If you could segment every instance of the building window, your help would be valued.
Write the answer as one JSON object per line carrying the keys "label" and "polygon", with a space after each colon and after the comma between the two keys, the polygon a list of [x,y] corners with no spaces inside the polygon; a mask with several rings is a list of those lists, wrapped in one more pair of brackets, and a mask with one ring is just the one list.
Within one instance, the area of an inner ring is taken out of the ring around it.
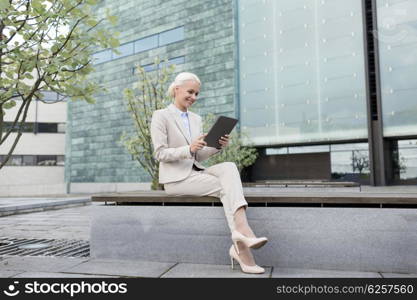
{"label": "building window", "polygon": [[[383,122],[382,121],[384,137],[407,136],[416,135],[417,129],[417,107],[416,103],[417,95],[417,78],[416,74],[417,64],[417,15],[416,13],[417,5],[416,1],[407,1],[377,0],[377,37],[376,41],[378,42],[381,85],[381,95]],[[404,176],[409,177],[404,173],[400,173]]]}
{"label": "building window", "polygon": [[68,100],[64,97],[60,96],[55,92],[51,91],[46,91],[42,92],[43,96],[42,101],[45,102],[51,102],[51,103],[59,101],[64,101]]}
{"label": "building window", "polygon": [[[33,123],[29,122],[22,125],[22,131],[20,132],[31,133],[65,133],[66,128],[66,124],[64,123]],[[12,122],[5,122],[4,125],[4,131],[7,131],[11,129],[13,124]],[[17,124],[13,127],[12,132],[17,132],[17,128],[19,128],[20,124]]]}
{"label": "building window", "polygon": [[417,140],[416,139],[412,140],[398,140],[398,150],[393,152],[394,158],[393,160],[394,164],[394,172],[396,175],[396,179],[405,180],[417,179]]}
{"label": "building window", "polygon": [[38,166],[53,166],[57,165],[57,156],[51,155],[38,155],[37,158],[37,162],[36,162]]}
{"label": "building window", "polygon": [[60,133],[65,133],[66,131],[66,123],[58,123],[57,126],[57,132]]}
{"label": "building window", "polygon": [[64,166],[65,164],[65,156],[63,155],[58,155],[57,158],[57,165],[60,166]]}
{"label": "building window", "polygon": [[183,26],[152,35],[133,41],[124,44],[120,46],[117,50],[122,53],[118,54],[113,53],[110,49],[103,50],[93,54],[93,64],[98,64],[110,61],[119,58],[146,51],[160,47],[166,45],[184,40],[184,26]]}
{"label": "building window", "polygon": [[21,166],[22,164],[22,160],[23,160],[21,155],[15,155],[11,157],[8,162],[7,165],[12,166]]}
{"label": "building window", "polygon": [[36,132],[39,133],[57,133],[58,131],[58,124],[56,123],[36,123],[37,127],[36,128]]}
{"label": "building window", "polygon": [[[173,64],[177,65],[184,64],[185,62],[185,57],[183,56],[179,57],[177,57],[169,59],[168,62],[162,62],[156,67],[157,66],[153,63],[140,66],[147,72],[150,72],[156,70],[157,68],[160,69],[163,67],[167,67]],[[136,74],[136,68],[132,68],[132,74]]]}
{"label": "building window", "polygon": [[32,155],[23,155],[23,161],[22,165],[27,166],[32,166],[36,165],[36,156]]}
{"label": "building window", "polygon": [[[65,166],[65,155],[12,155],[5,166]],[[6,155],[0,155],[0,164],[6,159]]]}
{"label": "building window", "polygon": [[278,0],[268,1],[240,0],[238,4],[239,16],[238,26],[239,44],[239,110],[242,129],[246,131],[254,144],[261,146],[319,142],[325,142],[329,140],[358,140],[367,138],[367,122],[363,23],[361,0],[343,1]]}
{"label": "building window", "polygon": [[128,44],[124,44],[118,47],[117,49],[120,53],[121,54],[112,53],[113,57],[111,58],[115,59],[134,54],[133,43],[126,43]]}
{"label": "building window", "polygon": [[109,49],[107,49],[93,54],[93,62],[94,64],[98,64],[106,62],[111,60],[112,58],[112,51]]}
{"label": "building window", "polygon": [[145,51],[158,47],[158,36],[156,35],[151,35],[153,36],[146,37],[141,39],[134,42],[134,51],[135,53],[139,53]]}
{"label": "building window", "polygon": [[168,44],[183,40],[184,38],[184,27],[179,27],[174,29],[163,32],[159,34],[159,46],[167,45]]}
{"label": "building window", "polygon": [[[342,181],[354,181],[368,183],[370,172],[370,167],[368,143],[350,143],[346,144],[335,144],[308,146],[294,146],[288,147],[266,148],[266,155],[284,155],[306,153],[322,153],[326,152],[330,153],[331,175],[331,180]],[[415,145],[415,153],[417,153],[417,142]]]}
{"label": "building window", "polygon": [[25,123],[22,125],[21,126],[18,122],[13,128],[13,122],[4,122],[4,131],[8,131],[12,128],[12,132],[17,132],[19,127],[23,128],[22,129],[21,132],[34,132],[34,123]]}

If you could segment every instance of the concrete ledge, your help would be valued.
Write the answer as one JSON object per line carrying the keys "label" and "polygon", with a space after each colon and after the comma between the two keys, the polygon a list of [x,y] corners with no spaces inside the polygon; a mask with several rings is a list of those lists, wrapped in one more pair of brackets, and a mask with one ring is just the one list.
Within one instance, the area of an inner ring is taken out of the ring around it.
{"label": "concrete ledge", "polygon": [[[370,272],[403,273],[417,273],[417,251],[414,251],[417,244],[417,209],[336,208],[250,207],[247,212],[250,224],[258,236],[267,236],[270,241],[266,246],[253,252],[259,265],[284,268],[320,269]],[[93,206],[93,210],[90,237],[90,251],[92,258],[105,259],[137,259],[151,261],[208,264],[229,264],[228,250],[231,245],[230,233],[227,227],[222,207],[196,207],[148,206]]]}
{"label": "concrete ledge", "polygon": [[114,183],[70,183],[68,193],[78,194],[89,193],[87,194],[96,193],[111,193],[132,191],[139,190],[150,190],[151,183],[145,182],[121,183],[118,182]]}
{"label": "concrete ledge", "polygon": [[[245,199],[250,203],[315,203],[321,204],[325,203],[330,204],[372,204],[417,205],[417,194],[375,193],[349,192],[338,192],[333,190],[329,192],[298,191],[294,192],[282,192],[275,189],[253,188],[244,188]],[[131,202],[142,203],[160,202],[165,203],[173,202],[192,203],[220,203],[219,198],[204,196],[205,197],[195,196],[174,196],[168,195],[163,191],[137,191],[135,192],[96,194],[91,197],[92,201],[97,202],[118,202],[127,203]]]}

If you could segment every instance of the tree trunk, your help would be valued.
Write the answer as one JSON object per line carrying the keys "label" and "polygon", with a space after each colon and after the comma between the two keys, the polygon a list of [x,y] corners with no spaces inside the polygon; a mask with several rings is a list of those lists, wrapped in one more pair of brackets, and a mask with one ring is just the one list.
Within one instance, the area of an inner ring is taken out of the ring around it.
{"label": "tree trunk", "polygon": [[155,178],[152,180],[151,189],[152,190],[164,190],[163,184],[159,184],[159,182],[157,178]]}

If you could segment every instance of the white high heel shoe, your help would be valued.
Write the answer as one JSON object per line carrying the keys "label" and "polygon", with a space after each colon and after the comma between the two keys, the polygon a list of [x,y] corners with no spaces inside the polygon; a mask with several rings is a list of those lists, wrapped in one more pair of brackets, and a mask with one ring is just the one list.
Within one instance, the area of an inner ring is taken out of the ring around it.
{"label": "white high heel shoe", "polygon": [[254,238],[244,236],[243,234],[233,229],[232,234],[232,240],[236,250],[237,254],[239,254],[239,250],[237,246],[237,241],[244,243],[247,247],[257,249],[261,247],[266,244],[268,240],[266,237]]}
{"label": "white high heel shoe", "polygon": [[261,274],[265,272],[265,269],[257,265],[251,266],[244,264],[240,259],[234,247],[235,246],[231,246],[230,250],[229,248],[229,253],[231,260],[231,268],[234,269],[234,260],[236,260],[239,264],[241,268],[242,272],[252,274]]}

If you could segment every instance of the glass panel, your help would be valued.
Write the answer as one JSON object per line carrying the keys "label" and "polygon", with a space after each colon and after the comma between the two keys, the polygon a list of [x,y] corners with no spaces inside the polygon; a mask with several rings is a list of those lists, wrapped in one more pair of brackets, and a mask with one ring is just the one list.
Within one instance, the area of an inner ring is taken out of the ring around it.
{"label": "glass panel", "polygon": [[58,100],[60,100],[60,98],[56,92],[48,91],[44,91],[43,93],[42,91],[44,98],[43,97],[42,101],[47,102],[54,102]]}
{"label": "glass panel", "polygon": [[417,18],[417,1],[413,0],[398,1],[390,0],[377,0],[377,9],[378,29],[377,36],[379,48],[381,79],[383,123],[384,136],[396,136],[417,135]]}
{"label": "glass panel", "polygon": [[106,62],[111,60],[112,58],[112,54],[111,50],[106,50],[102,51],[95,53],[92,55],[93,59],[93,64],[98,64]]}
{"label": "glass panel", "polygon": [[[22,127],[21,133],[22,132],[33,132],[34,126],[34,124],[32,123],[24,123]],[[4,125],[4,131],[6,132],[12,128],[13,122],[6,122],[2,124]],[[12,132],[17,132],[20,125],[17,123],[13,128]]]}
{"label": "glass panel", "polygon": [[9,160],[7,164],[7,165],[16,166],[21,166],[22,164],[22,156],[20,155],[13,155]]}
{"label": "glass panel", "polygon": [[65,156],[63,155],[58,155],[57,158],[57,165],[60,166],[64,166],[65,164]]}
{"label": "glass panel", "polygon": [[56,133],[58,132],[57,128],[57,124],[55,123],[37,123],[37,132],[42,133]]}
{"label": "glass panel", "polygon": [[354,143],[350,144],[330,145],[331,151],[331,167],[332,179],[338,180],[349,181],[359,181],[365,183],[369,180],[369,172],[370,172],[368,145],[367,143]]}
{"label": "glass panel", "polygon": [[42,166],[53,166],[57,164],[57,156],[47,155],[41,155],[37,156],[37,165]]}
{"label": "glass panel", "polygon": [[134,52],[136,53],[152,49],[158,47],[158,37],[157,35],[153,35],[136,41],[134,44]]}
{"label": "glass panel", "polygon": [[293,147],[289,147],[288,149],[290,154],[297,153],[314,153],[329,152],[330,150],[329,145],[321,145],[319,146],[311,146]]}
{"label": "glass panel", "polygon": [[113,57],[113,59],[115,59],[130,55],[131,55],[134,53],[133,48],[134,43],[131,42],[131,43],[124,44],[118,47],[117,49],[120,53],[121,54],[112,53]]}
{"label": "glass panel", "polygon": [[57,124],[57,132],[60,133],[65,133],[66,131],[66,124],[64,123],[61,123]]}
{"label": "glass panel", "polygon": [[185,62],[185,57],[183,56],[179,57],[169,59],[168,64],[168,66],[172,64],[178,65],[186,63]]}
{"label": "glass panel", "polygon": [[287,147],[284,147],[280,148],[266,148],[266,155],[273,155],[284,154],[288,154],[288,149]]}
{"label": "glass panel", "polygon": [[159,34],[159,46],[162,46],[171,43],[183,40],[184,38],[184,27],[180,27],[167,31],[163,32]]}
{"label": "glass panel", "polygon": [[36,156],[32,155],[24,155],[23,158],[23,165],[30,166],[36,165]]}
{"label": "glass panel", "polygon": [[337,151],[342,151],[359,150],[363,150],[368,151],[368,143],[350,143],[348,144],[338,144],[330,145],[331,149],[332,152]]}
{"label": "glass panel", "polygon": [[394,172],[399,175],[399,179],[417,179],[417,140],[405,140],[403,141],[398,141],[398,153],[394,153],[394,164],[395,168]]}
{"label": "glass panel", "polygon": [[143,65],[142,68],[147,72],[148,72],[156,70],[156,65],[152,63],[153,64]]}
{"label": "glass panel", "polygon": [[285,144],[294,143],[367,138],[366,93],[364,68],[362,12],[362,0],[347,1],[343,0],[323,1],[299,0],[238,0],[239,20],[240,110],[241,125],[249,132],[251,141],[258,145]]}

